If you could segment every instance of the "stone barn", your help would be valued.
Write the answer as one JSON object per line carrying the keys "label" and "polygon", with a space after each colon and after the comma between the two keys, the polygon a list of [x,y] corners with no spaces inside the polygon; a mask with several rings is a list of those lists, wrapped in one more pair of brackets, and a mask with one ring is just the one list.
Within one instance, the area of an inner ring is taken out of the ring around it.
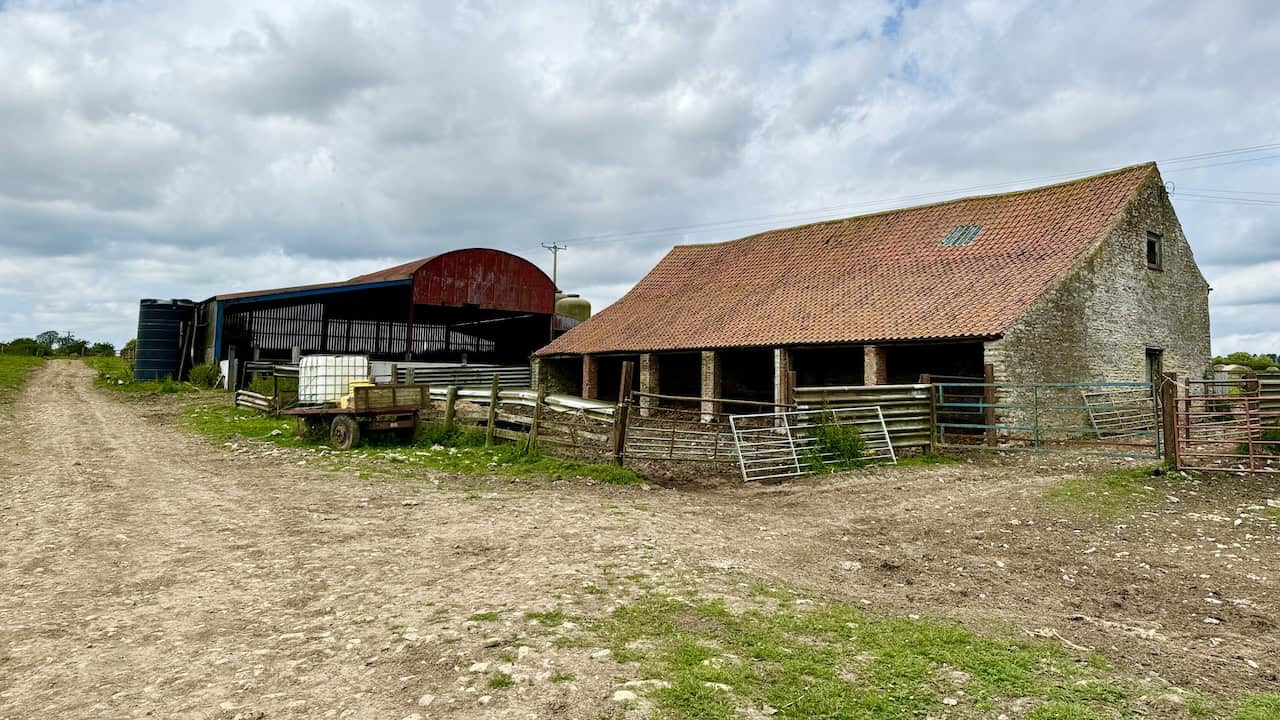
{"label": "stone barn", "polygon": [[607,400],[617,398],[621,362],[636,360],[635,388],[657,394],[784,402],[789,370],[799,386],[872,385],[916,382],[922,376],[1024,383],[1142,381],[1161,370],[1201,378],[1210,360],[1208,284],[1198,268],[1154,162],[1054,185],[998,195],[981,196],[770,231],[723,243],[677,246],[620,300],[535,353],[535,377],[549,389]]}

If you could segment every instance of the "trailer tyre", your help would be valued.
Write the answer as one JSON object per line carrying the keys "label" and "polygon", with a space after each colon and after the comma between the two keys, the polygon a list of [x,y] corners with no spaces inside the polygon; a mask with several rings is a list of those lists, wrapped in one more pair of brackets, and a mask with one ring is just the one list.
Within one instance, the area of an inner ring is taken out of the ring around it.
{"label": "trailer tyre", "polygon": [[333,420],[331,426],[331,440],[333,445],[340,449],[350,449],[356,446],[360,439],[360,430],[359,425],[355,418],[349,415],[338,415]]}

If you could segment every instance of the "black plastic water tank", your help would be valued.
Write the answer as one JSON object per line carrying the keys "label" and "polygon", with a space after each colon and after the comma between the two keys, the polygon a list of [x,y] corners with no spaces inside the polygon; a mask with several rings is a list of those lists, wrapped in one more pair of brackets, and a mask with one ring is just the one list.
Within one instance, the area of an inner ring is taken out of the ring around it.
{"label": "black plastic water tank", "polygon": [[155,380],[167,378],[178,379],[184,323],[190,323],[194,316],[194,304],[189,300],[173,300],[142,299],[140,307],[134,375],[136,380]]}

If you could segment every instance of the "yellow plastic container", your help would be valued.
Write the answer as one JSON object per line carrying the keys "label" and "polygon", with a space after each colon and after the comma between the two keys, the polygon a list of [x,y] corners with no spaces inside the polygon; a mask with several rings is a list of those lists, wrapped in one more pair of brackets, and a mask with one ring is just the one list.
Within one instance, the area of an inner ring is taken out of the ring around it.
{"label": "yellow plastic container", "polygon": [[348,387],[348,393],[340,399],[339,406],[344,409],[351,408],[354,402],[355,388],[360,387],[371,387],[376,384],[367,380],[350,380]]}

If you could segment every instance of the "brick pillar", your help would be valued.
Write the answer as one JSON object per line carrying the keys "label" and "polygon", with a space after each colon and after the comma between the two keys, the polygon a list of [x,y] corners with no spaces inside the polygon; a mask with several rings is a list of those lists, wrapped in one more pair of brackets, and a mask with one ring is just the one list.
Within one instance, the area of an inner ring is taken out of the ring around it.
{"label": "brick pillar", "polygon": [[597,358],[591,355],[582,355],[582,397],[585,399],[598,399],[599,395],[599,363]]}
{"label": "brick pillar", "polygon": [[[721,366],[719,353],[713,351],[702,351],[701,356],[701,396],[705,398],[721,398]],[[713,422],[720,418],[721,411],[721,403],[711,400],[704,400],[701,404],[702,422]]]}
{"label": "brick pillar", "polygon": [[[640,374],[640,392],[645,393],[660,393],[660,373],[659,358],[651,353],[640,354],[639,370]],[[650,417],[653,409],[659,406],[658,398],[653,398],[641,396],[640,401],[641,410],[639,414],[643,417]]]}
{"label": "brick pillar", "polygon": [[790,350],[785,348],[775,348],[774,353],[774,402],[779,405],[787,405],[794,402],[794,388],[790,384],[790,373],[792,369],[792,359]]}
{"label": "brick pillar", "polygon": [[886,353],[882,347],[867,344],[864,348],[864,385],[887,385],[887,374]]}

